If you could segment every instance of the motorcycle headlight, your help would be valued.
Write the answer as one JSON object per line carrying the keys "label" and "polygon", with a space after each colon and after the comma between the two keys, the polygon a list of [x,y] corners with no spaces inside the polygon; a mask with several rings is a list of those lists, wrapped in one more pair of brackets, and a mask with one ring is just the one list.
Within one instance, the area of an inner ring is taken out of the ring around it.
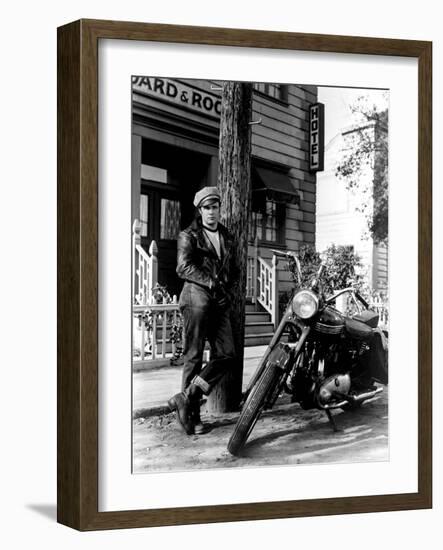
{"label": "motorcycle headlight", "polygon": [[318,298],[313,292],[306,290],[297,293],[294,297],[292,303],[293,312],[301,319],[308,319],[312,317],[317,313],[318,309]]}

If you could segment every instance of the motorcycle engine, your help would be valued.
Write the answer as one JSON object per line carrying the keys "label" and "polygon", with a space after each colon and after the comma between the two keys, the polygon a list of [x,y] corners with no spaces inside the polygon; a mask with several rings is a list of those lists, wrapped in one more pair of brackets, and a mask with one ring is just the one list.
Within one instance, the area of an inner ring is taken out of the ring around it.
{"label": "motorcycle engine", "polygon": [[345,374],[336,374],[328,377],[321,382],[319,384],[316,389],[316,400],[319,406],[322,407],[329,405],[335,401],[343,401],[343,396],[349,393],[351,385],[351,376],[346,372]]}

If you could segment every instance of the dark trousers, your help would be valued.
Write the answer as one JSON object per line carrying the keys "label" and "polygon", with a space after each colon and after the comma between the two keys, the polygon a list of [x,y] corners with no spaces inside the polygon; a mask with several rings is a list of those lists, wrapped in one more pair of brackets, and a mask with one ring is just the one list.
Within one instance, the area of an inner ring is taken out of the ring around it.
{"label": "dark trousers", "polygon": [[[204,394],[208,395],[215,385],[234,364],[235,352],[228,305],[217,299],[210,290],[186,281],[179,299],[179,303],[183,318],[184,348],[184,365],[182,379],[182,390],[187,388],[191,381],[200,387]],[[203,350],[207,339],[211,349],[211,361],[202,369]]]}

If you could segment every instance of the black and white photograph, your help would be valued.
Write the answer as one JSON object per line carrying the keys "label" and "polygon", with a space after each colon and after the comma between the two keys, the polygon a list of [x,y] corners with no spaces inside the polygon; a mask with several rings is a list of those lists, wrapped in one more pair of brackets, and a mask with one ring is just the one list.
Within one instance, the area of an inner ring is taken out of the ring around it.
{"label": "black and white photograph", "polygon": [[443,459],[443,405],[434,388],[441,388],[442,278],[443,195],[441,150],[443,145],[440,98],[443,93],[443,39],[435,1],[403,6],[376,0],[362,8],[349,0],[302,2],[205,1],[48,3],[5,3],[2,103],[3,155],[2,245],[3,379],[3,547],[30,549],[42,541],[47,550],[140,548],[194,550],[197,543],[219,550],[246,544],[260,550],[283,544],[309,547],[320,542],[335,550],[351,542],[366,550],[378,546],[413,550],[441,537],[443,493],[439,466]]}
{"label": "black and white photograph", "polygon": [[213,81],[133,75],[132,80],[132,370],[133,474],[205,469],[389,461],[388,403],[389,278],[388,231],[389,179],[389,90],[262,82]]}

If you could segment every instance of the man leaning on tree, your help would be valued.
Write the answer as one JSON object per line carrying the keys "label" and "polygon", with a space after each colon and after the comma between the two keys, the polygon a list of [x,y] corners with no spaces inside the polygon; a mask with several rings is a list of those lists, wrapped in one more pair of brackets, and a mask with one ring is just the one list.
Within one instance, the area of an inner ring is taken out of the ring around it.
{"label": "man leaning on tree", "polygon": [[[208,395],[217,383],[234,364],[235,352],[229,310],[229,291],[237,276],[234,254],[234,240],[228,229],[219,222],[220,216],[221,197],[217,187],[205,187],[196,193],[194,201],[198,214],[190,226],[179,234],[177,257],[177,274],[185,281],[179,300],[179,305],[183,318],[184,344],[184,364],[182,378],[182,391],[169,399],[168,404],[171,410],[175,410],[178,424],[188,435],[206,432],[199,415],[202,395]],[[211,359],[203,368],[203,353],[206,340],[210,343]]]}

